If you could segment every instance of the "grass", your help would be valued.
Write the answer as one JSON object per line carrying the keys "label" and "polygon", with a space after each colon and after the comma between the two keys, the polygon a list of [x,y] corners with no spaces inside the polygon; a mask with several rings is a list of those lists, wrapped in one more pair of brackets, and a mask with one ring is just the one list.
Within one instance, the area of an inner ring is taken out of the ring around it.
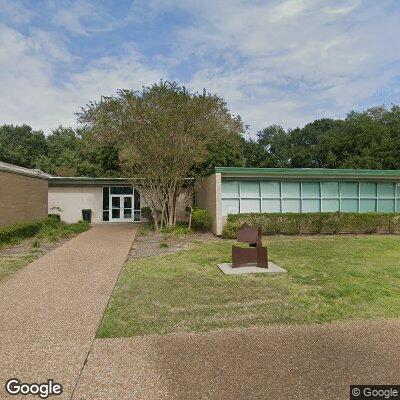
{"label": "grass", "polygon": [[[0,255],[0,281],[14,273],[36,259],[42,254],[40,251],[40,246],[43,241],[57,242],[62,239],[87,230],[91,226],[85,222],[79,222],[75,224],[67,224],[54,219],[49,218],[42,226],[38,233],[32,238],[26,240],[30,245],[27,246],[27,252],[20,254],[10,254]],[[12,244],[12,246],[25,241],[21,239],[15,238]],[[4,247],[6,244],[0,242],[0,248]]]}
{"label": "grass", "polygon": [[266,242],[271,260],[287,269],[288,273],[276,275],[263,274],[242,276],[225,276],[216,268],[216,263],[230,261],[231,240],[196,245],[193,249],[178,253],[128,261],[118,282],[97,334],[98,337],[118,337],[186,331],[202,331],[283,323],[321,323],[333,321],[393,317],[400,317],[400,236],[357,236],[269,237]]}
{"label": "grass", "polygon": [[90,225],[89,223],[82,221],[72,224],[67,224],[63,222],[59,221],[55,219],[50,218],[43,225],[41,229],[35,237],[40,240],[41,239],[48,240],[54,242],[59,240],[70,236],[76,234],[83,232],[89,229]]}
{"label": "grass", "polygon": [[30,252],[29,254],[25,254],[21,256],[0,257],[0,282],[6,277],[11,275],[31,262],[38,258],[39,253],[35,252]]}

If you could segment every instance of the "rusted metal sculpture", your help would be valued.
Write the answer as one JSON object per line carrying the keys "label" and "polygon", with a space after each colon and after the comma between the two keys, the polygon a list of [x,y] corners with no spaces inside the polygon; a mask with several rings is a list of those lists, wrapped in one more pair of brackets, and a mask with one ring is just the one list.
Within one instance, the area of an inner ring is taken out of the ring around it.
{"label": "rusted metal sculpture", "polygon": [[252,266],[256,265],[257,267],[268,268],[267,248],[262,246],[261,235],[261,228],[252,227],[245,223],[240,229],[237,235],[237,241],[240,242],[249,244],[249,248],[238,247],[233,245],[232,248],[232,268],[247,266]]}

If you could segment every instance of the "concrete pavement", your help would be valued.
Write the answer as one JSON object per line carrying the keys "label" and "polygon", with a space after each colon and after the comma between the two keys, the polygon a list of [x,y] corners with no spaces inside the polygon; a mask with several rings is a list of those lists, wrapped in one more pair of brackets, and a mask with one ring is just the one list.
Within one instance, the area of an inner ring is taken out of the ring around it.
{"label": "concrete pavement", "polygon": [[56,399],[70,398],[104,312],[136,232],[137,228],[131,224],[119,225],[97,225],[32,263],[0,284],[0,383],[0,398],[19,398],[5,394],[4,384],[9,378],[16,377],[25,382],[42,382],[51,379],[63,385],[64,393]]}
{"label": "concrete pavement", "polygon": [[153,400],[170,399],[185,400],[226,399],[251,400],[280,399],[318,400],[349,399],[349,384],[400,384],[400,320],[383,320],[378,321],[317,325],[302,325],[272,326],[242,330],[187,334],[188,333],[113,339],[100,339],[95,341],[73,397],[74,400],[132,400]]}

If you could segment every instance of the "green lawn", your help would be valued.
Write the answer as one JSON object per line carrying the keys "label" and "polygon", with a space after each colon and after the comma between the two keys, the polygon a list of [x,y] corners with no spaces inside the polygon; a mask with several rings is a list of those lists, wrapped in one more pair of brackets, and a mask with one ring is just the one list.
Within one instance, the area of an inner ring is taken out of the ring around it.
{"label": "green lawn", "polygon": [[[23,240],[16,238],[11,246],[19,244],[22,245],[22,252],[20,249],[19,254],[13,254],[12,252],[0,253],[0,281],[9,276],[36,259],[42,255],[43,253],[40,248],[42,242],[52,242],[57,243],[59,240],[70,237],[76,234],[87,230],[91,226],[88,224],[83,222],[79,222],[75,224],[68,224],[52,219],[45,222],[39,232],[32,238]],[[0,249],[8,245],[0,242]]]}
{"label": "green lawn", "polygon": [[182,331],[202,331],[227,328],[245,327],[278,323],[321,323],[330,321],[390,317],[400,317],[400,236],[384,236],[358,236],[269,237],[266,242],[271,260],[287,269],[288,273],[276,275],[263,274],[242,276],[225,276],[216,268],[216,263],[230,261],[231,240],[201,244],[188,251],[127,262],[98,331],[97,337],[114,337]]}

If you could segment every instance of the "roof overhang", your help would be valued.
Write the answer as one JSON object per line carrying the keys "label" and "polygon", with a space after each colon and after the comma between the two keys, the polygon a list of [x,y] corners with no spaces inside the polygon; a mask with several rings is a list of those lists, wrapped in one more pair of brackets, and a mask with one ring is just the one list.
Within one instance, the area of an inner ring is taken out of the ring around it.
{"label": "roof overhang", "polygon": [[49,175],[45,173],[38,169],[30,169],[3,162],[0,161],[0,171],[31,177],[41,179],[47,180],[49,177]]}
{"label": "roof overhang", "polygon": [[116,186],[114,185],[122,186],[133,185],[128,179],[124,178],[102,178],[80,177],[57,177],[49,176],[49,187],[66,186]]}
{"label": "roof overhang", "polygon": [[214,172],[220,173],[223,178],[276,179],[281,179],[285,180],[290,179],[319,180],[358,180],[381,181],[400,181],[400,170],[379,170],[357,169],[337,169],[305,168],[252,168],[230,167],[216,167]]}

